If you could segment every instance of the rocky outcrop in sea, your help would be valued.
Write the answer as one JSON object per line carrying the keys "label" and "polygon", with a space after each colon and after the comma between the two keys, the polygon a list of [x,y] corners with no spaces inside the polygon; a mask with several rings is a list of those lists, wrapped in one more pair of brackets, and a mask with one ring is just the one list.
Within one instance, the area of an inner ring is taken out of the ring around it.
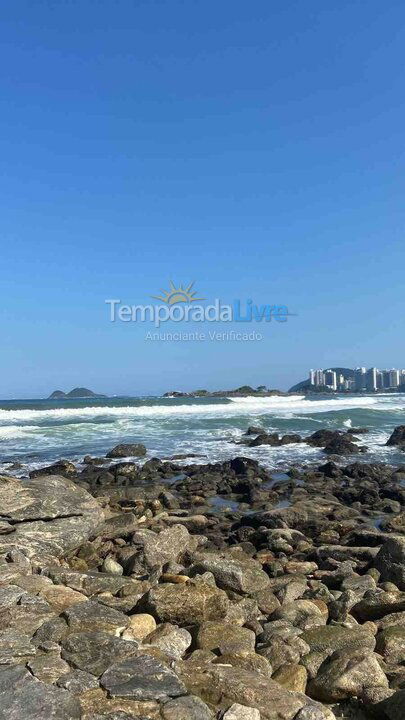
{"label": "rocky outcrop in sea", "polygon": [[[30,478],[1,477],[0,554],[0,720],[330,720],[334,718],[400,720],[405,713],[405,468],[359,462],[333,458],[352,452],[353,434],[318,435],[311,442],[334,446],[320,466],[295,468],[276,476],[242,454],[229,461],[202,465],[191,459],[134,461],[127,459],[128,445],[119,445],[102,458],[87,457],[79,466],[65,460],[32,473]],[[260,437],[260,428],[252,428],[245,438]],[[133,456],[143,457],[143,446],[135,444]],[[394,438],[402,443],[402,430]]]}

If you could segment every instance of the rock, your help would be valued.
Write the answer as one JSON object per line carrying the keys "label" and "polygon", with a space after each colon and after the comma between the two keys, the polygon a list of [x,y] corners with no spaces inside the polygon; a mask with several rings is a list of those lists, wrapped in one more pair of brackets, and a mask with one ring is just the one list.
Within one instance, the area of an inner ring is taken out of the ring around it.
{"label": "rock", "polygon": [[400,689],[390,697],[379,704],[376,708],[382,713],[381,717],[387,720],[399,720],[405,716],[405,689]]}
{"label": "rock", "polygon": [[372,620],[377,620],[390,613],[396,612],[405,611],[405,593],[395,592],[387,592],[380,589],[366,592],[363,598],[351,608],[351,612],[357,620],[361,621]]}
{"label": "rock", "polygon": [[196,643],[198,648],[208,650],[219,652],[222,654],[227,653],[234,653],[246,651],[250,652],[255,650],[255,633],[247,628],[241,627],[223,622],[209,621],[201,624],[197,634]]}
{"label": "rock", "polygon": [[8,629],[0,631],[0,665],[10,665],[19,663],[27,660],[36,654],[36,649],[31,643],[29,637],[15,630]]}
{"label": "rock", "polygon": [[223,720],[260,720],[260,713],[257,709],[234,703],[225,713],[223,716]]}
{"label": "rock", "polygon": [[79,632],[68,635],[62,642],[62,657],[74,668],[88,672],[98,677],[104,673],[110,666],[135,654],[138,646],[136,642],[127,641],[121,638],[115,637],[109,633],[101,632]]}
{"label": "rock", "polygon": [[253,426],[249,426],[247,430],[247,431],[243,434],[248,436],[251,435],[259,435],[265,433],[265,431],[262,427],[251,425]]}
{"label": "rock", "polygon": [[186,693],[185,687],[172,670],[151,656],[142,654],[114,664],[101,677],[101,684],[108,692],[111,697],[131,698],[141,700],[158,700],[163,701],[170,697],[177,697]]}
{"label": "rock", "polygon": [[388,689],[388,679],[381,668],[376,655],[368,649],[347,649],[335,653],[334,655],[323,663],[315,679],[311,680],[308,685],[308,694],[315,699],[325,702],[336,702],[353,697],[362,697],[368,688],[380,687],[384,689]]}
{"label": "rock", "polygon": [[59,475],[65,477],[73,476],[77,474],[76,468],[74,464],[66,460],[61,460],[56,463],[52,465],[31,471],[29,474],[30,478],[35,478],[40,476],[53,475]]}
{"label": "rock", "polygon": [[49,604],[54,612],[58,614],[62,613],[73,605],[87,601],[87,597],[81,593],[80,593],[62,585],[55,585],[51,584],[44,587],[40,590],[39,596],[45,599]]}
{"label": "rock", "polygon": [[256,447],[262,445],[280,446],[280,439],[278,433],[266,434],[268,433],[262,433],[248,443],[250,447]]}
{"label": "rock", "polygon": [[125,631],[123,632],[122,637],[127,640],[136,640],[140,642],[142,641],[156,629],[156,622],[153,616],[148,614],[138,613],[140,614],[129,616],[129,623]]}
{"label": "rock", "polygon": [[190,536],[188,530],[182,525],[177,524],[172,527],[164,530],[158,533],[148,530],[137,531],[133,537],[133,544],[139,547],[142,557],[142,562],[149,568],[153,568],[156,566],[164,566],[166,563],[176,561],[186,550],[190,540]]}
{"label": "rock", "polygon": [[284,620],[303,630],[309,630],[315,627],[326,625],[327,616],[312,600],[299,599],[292,603],[288,603],[284,604],[272,614],[272,619],[277,620]]}
{"label": "rock", "polygon": [[386,444],[388,446],[405,445],[405,425],[401,425],[396,427],[391,435],[388,440]]}
{"label": "rock", "polygon": [[306,442],[311,445],[318,447],[322,447],[334,440],[340,438],[342,434],[338,431],[329,430],[325,429],[320,430],[316,431],[306,438]]}
{"label": "rock", "polygon": [[163,720],[214,720],[214,716],[212,712],[202,700],[196,696],[185,696],[170,700],[161,706],[161,711]]}
{"label": "rock", "polygon": [[57,679],[57,685],[68,690],[75,695],[80,695],[88,690],[94,689],[99,687],[99,682],[91,673],[77,669],[68,672]]}
{"label": "rock", "polygon": [[58,653],[53,652],[42,655],[39,655],[28,662],[27,667],[36,678],[46,683],[55,683],[59,678],[70,670],[69,665],[60,657]]}
{"label": "rock", "polygon": [[184,672],[184,680],[190,692],[197,694],[206,702],[227,709],[234,703],[256,709],[260,712],[261,720],[293,720],[301,708],[313,702],[305,695],[288,691],[275,681],[258,673],[228,666],[215,665],[205,667],[203,671],[193,670],[188,673]]}
{"label": "rock", "polygon": [[118,637],[128,624],[128,617],[123,613],[96,602],[90,601],[72,606],[64,612],[71,633],[84,632],[84,631],[95,632],[107,632]]}
{"label": "rock", "polygon": [[218,587],[228,590],[232,590],[240,593],[252,594],[269,588],[269,577],[263,570],[261,565],[256,561],[247,557],[242,559],[233,557],[230,553],[220,555],[212,553],[201,553],[195,556],[195,563],[192,569],[197,572],[211,572],[214,576]]}
{"label": "rock", "polygon": [[0,535],[0,552],[6,552],[10,547],[17,548],[26,554],[27,558],[36,558],[41,561],[49,555],[59,557],[78,547],[87,540],[96,526],[100,524],[104,517],[102,509],[91,495],[68,479],[57,476],[43,476],[25,482],[12,478],[0,478],[0,489],[2,500],[2,515],[12,522],[16,531],[9,535]]}
{"label": "rock", "polygon": [[123,575],[124,570],[122,566],[116,561],[111,557],[107,557],[104,561],[102,566],[102,570],[107,573],[114,575],[119,575],[117,576]]}
{"label": "rock", "polygon": [[274,674],[273,679],[283,686],[285,689],[297,692],[305,693],[307,681],[307,670],[302,665],[296,664],[286,664],[277,670]]}
{"label": "rock", "polygon": [[387,538],[376,556],[374,564],[381,574],[380,582],[389,581],[395,584],[401,590],[405,590],[405,537],[401,536],[394,536]]}
{"label": "rock", "polygon": [[35,678],[22,666],[17,665],[0,671],[0,720],[80,720],[81,716],[80,704],[76,698],[66,690],[50,685],[41,682]]}
{"label": "rock", "polygon": [[350,436],[340,436],[335,438],[334,438],[325,446],[323,450],[326,454],[335,455],[341,455],[354,454],[362,452],[362,448],[361,448],[350,440]]}
{"label": "rock", "polygon": [[138,528],[138,520],[135,514],[130,512],[125,512],[106,519],[104,523],[95,529],[93,535],[104,540],[112,540],[116,538],[121,538],[128,539]]}
{"label": "rock", "polygon": [[146,447],[142,444],[139,443],[135,444],[119,444],[110,450],[105,456],[112,459],[116,458],[131,457],[140,457],[146,455]]}
{"label": "rock", "polygon": [[254,652],[244,650],[234,652],[227,652],[218,657],[214,657],[212,661],[214,664],[218,663],[224,665],[230,665],[255,672],[257,672],[270,678],[272,675],[272,666],[267,658]]}
{"label": "rock", "polygon": [[378,633],[376,640],[376,652],[380,654],[388,664],[397,665],[405,662],[405,626],[391,626]]}
{"label": "rock", "polygon": [[147,596],[146,604],[151,613],[162,622],[169,622],[180,625],[191,625],[205,621],[221,619],[226,615],[229,605],[228,597],[224,591],[204,583],[195,584],[188,583],[186,584],[167,584],[158,586],[150,591]]}
{"label": "rock", "polygon": [[328,626],[315,628],[302,633],[301,639],[309,645],[312,651],[325,651],[332,652],[349,648],[367,648],[371,650],[375,649],[375,636],[368,630],[363,630],[361,626],[351,628],[338,625],[326,625]]}
{"label": "rock", "polygon": [[174,660],[179,659],[183,656],[192,643],[192,637],[187,630],[167,623],[161,625],[149,635],[144,641],[144,645],[150,645],[159,648],[169,657]]}

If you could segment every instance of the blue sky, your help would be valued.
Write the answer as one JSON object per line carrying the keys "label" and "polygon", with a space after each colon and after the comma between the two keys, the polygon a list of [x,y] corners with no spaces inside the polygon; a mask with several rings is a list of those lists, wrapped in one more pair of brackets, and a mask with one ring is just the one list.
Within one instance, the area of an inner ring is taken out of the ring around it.
{"label": "blue sky", "polygon": [[[150,393],[174,388],[231,387],[245,383],[285,388],[304,377],[311,366],[346,365],[405,366],[404,318],[404,82],[405,6],[399,1],[338,0],[229,2],[195,1],[28,2],[18,1],[1,8],[0,85],[1,171],[0,397],[36,397],[80,384],[109,393]],[[298,315],[285,323],[243,328],[261,330],[265,336],[261,342],[147,342],[145,324],[109,324],[105,298],[118,298],[130,304],[145,303],[171,280],[182,284],[195,280],[195,288],[207,300],[253,299],[255,303],[285,304]]]}

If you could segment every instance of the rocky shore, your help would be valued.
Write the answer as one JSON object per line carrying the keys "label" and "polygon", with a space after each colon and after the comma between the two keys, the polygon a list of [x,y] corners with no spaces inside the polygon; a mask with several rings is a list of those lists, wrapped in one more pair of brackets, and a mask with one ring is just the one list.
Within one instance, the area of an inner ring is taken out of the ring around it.
{"label": "rocky shore", "polygon": [[[147,451],[142,444],[117,446],[101,458],[86,457],[79,466],[64,460],[31,473],[31,478],[1,477],[0,547],[0,720],[311,720],[401,720],[405,715],[405,467],[358,462],[362,450],[355,439],[364,429],[331,435],[322,430],[306,440],[325,448],[325,460],[318,467],[290,468],[286,474],[273,475],[243,453],[228,462],[196,465],[192,457],[140,461]],[[269,444],[300,440],[280,438],[249,428],[244,443]],[[405,430],[402,425],[388,442],[405,448]]]}

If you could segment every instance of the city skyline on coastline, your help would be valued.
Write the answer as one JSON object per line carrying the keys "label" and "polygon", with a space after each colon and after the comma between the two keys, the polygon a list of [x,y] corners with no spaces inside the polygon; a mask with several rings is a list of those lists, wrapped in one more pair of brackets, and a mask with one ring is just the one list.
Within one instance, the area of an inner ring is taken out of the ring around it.
{"label": "city skyline on coastline", "polygon": [[391,389],[398,388],[405,384],[405,369],[401,368],[381,369],[374,367],[367,368],[363,365],[352,369],[353,377],[345,377],[348,369],[346,367],[345,372],[340,372],[332,368],[326,369],[311,369],[309,372],[309,385],[315,387],[320,388],[324,387],[331,390],[338,391],[367,391],[374,392],[378,390]]}

